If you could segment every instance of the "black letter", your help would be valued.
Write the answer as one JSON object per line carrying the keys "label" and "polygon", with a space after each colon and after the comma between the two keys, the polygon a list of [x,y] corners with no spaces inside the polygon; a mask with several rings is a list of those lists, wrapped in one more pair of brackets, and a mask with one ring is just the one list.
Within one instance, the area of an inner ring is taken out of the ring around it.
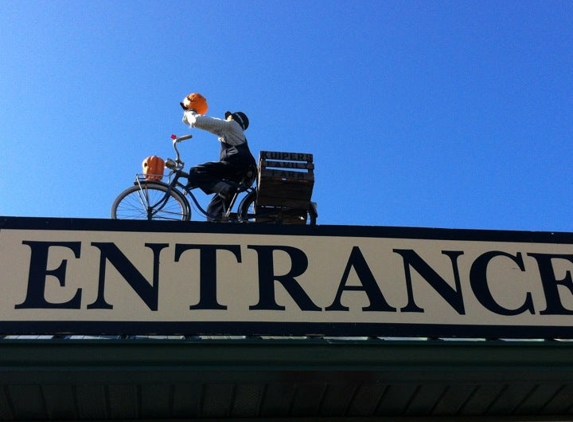
{"label": "black letter", "polygon": [[[248,248],[256,250],[258,254],[259,284],[259,292],[260,298],[258,304],[248,308],[254,310],[262,309],[269,310],[285,310],[285,307],[277,304],[275,300],[274,283],[275,280],[281,283],[297,304],[302,311],[321,311],[320,307],[316,306],[298,283],[295,278],[305,272],[308,266],[308,259],[304,252],[296,248],[285,246],[248,246]],[[274,275],[274,269],[273,252],[276,250],[285,251],[291,258],[292,266],[290,272],[284,275]]]}
{"label": "black letter", "polygon": [[[325,308],[326,311],[337,310],[346,311],[350,308],[342,305],[340,300],[343,292],[346,290],[363,291],[367,294],[370,302],[370,306],[361,308],[365,311],[395,312],[397,310],[388,304],[379,288],[375,279],[360,249],[355,246],[353,248],[345,269],[335,300],[329,307]],[[346,286],[349,274],[352,268],[354,268],[363,286]]]}
{"label": "black letter", "polygon": [[152,311],[158,311],[159,263],[159,255],[161,250],[169,245],[167,244],[154,244],[146,243],[145,246],[151,248],[154,255],[153,284],[151,285],[137,269],[119,249],[114,243],[92,242],[91,245],[96,247],[101,251],[100,260],[98,292],[98,297],[95,302],[87,306],[88,309],[112,309],[113,305],[108,304],[105,299],[104,294],[106,263],[106,259],[113,265],[145,303]]}
{"label": "black letter", "polygon": [[183,252],[192,249],[200,249],[200,299],[198,304],[190,306],[190,309],[227,309],[228,306],[220,305],[217,300],[217,289],[216,254],[217,250],[227,250],[233,253],[240,264],[241,260],[241,253],[239,245],[207,245],[185,244],[177,244],[175,251],[175,262],[178,262],[180,257]]}
{"label": "black letter", "polygon": [[558,288],[558,284],[564,286],[573,294],[573,283],[570,271],[566,271],[565,278],[561,280],[556,279],[554,270],[551,262],[552,258],[563,259],[573,262],[573,255],[559,255],[541,254],[529,253],[528,255],[536,259],[538,265],[547,305],[546,309],[540,312],[541,315],[569,315],[573,314],[573,310],[566,309],[561,302]]}
{"label": "black letter", "polygon": [[528,311],[533,315],[534,309],[531,293],[526,294],[526,299],[523,305],[517,309],[513,310],[505,308],[498,304],[493,297],[488,285],[487,274],[487,268],[489,263],[494,257],[501,256],[509,258],[516,263],[521,271],[525,271],[525,269],[521,253],[519,253],[515,256],[499,251],[491,251],[484,254],[477,258],[472,265],[470,272],[470,283],[475,296],[482,305],[490,311],[500,315],[512,316]]}
{"label": "black letter", "polygon": [[27,295],[25,301],[21,304],[15,305],[15,309],[31,308],[48,309],[79,309],[81,302],[81,289],[77,289],[75,296],[70,301],[63,303],[53,303],[47,302],[44,296],[46,281],[46,276],[50,275],[56,277],[61,287],[65,286],[65,277],[67,262],[65,258],[57,269],[47,270],[48,256],[48,249],[53,246],[65,247],[71,249],[74,253],[75,259],[80,257],[81,242],[51,242],[29,241],[23,241],[22,243],[28,245],[31,249],[30,269],[29,271]]}
{"label": "black letter", "polygon": [[424,312],[424,310],[415,304],[410,270],[410,266],[418,271],[419,273],[460,315],[465,315],[465,310],[461,288],[460,278],[457,263],[457,259],[460,255],[464,255],[462,251],[442,251],[442,254],[446,255],[451,259],[455,283],[455,290],[413,250],[403,250],[393,249],[394,252],[400,254],[403,258],[407,288],[408,296],[408,305],[402,308],[401,311],[406,312]]}

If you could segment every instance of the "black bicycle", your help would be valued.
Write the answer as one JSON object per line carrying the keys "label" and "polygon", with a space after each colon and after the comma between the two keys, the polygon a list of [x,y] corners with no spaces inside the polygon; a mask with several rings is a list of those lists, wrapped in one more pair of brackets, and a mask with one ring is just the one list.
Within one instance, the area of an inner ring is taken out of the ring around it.
{"label": "black bicycle", "polygon": [[[206,218],[210,214],[204,210],[196,198],[193,191],[198,187],[188,187],[186,181],[190,175],[183,170],[184,164],[180,157],[180,153],[177,146],[179,142],[190,139],[193,135],[186,135],[178,137],[172,135],[172,144],[176,154],[175,160],[169,158],[165,162],[165,167],[170,170],[167,183],[147,177],[150,175],[137,174],[134,185],[121,192],[113,203],[111,211],[111,218],[117,219],[178,221],[190,221],[192,212],[188,197],[194,205]],[[251,222],[277,223],[290,222],[294,219],[301,223],[307,222],[312,225],[316,224],[317,212],[312,202],[307,210],[301,210],[284,207],[256,207],[257,190],[253,185],[257,176],[255,169],[238,183],[227,180],[228,183],[234,184],[235,192],[228,208],[224,211],[221,221],[226,222],[246,223]]]}

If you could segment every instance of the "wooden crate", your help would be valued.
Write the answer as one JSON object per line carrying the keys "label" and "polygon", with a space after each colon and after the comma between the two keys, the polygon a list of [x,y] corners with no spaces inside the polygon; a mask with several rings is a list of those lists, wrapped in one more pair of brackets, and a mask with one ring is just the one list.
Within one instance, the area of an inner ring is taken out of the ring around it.
{"label": "wooden crate", "polygon": [[313,155],[306,153],[274,152],[261,150],[259,160],[257,186],[257,206],[264,206],[287,207],[305,210],[309,208],[314,182],[314,172]]}

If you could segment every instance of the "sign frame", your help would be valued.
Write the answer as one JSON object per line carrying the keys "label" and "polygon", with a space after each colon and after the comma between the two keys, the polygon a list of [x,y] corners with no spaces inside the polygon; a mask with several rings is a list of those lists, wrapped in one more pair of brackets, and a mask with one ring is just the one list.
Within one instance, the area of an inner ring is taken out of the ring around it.
{"label": "sign frame", "polygon": [[[0,217],[0,283],[7,298],[0,302],[0,334],[170,335],[423,337],[428,338],[573,338],[573,233],[363,226],[294,226],[267,224],[218,224],[198,222],[153,222],[62,218]],[[182,286],[197,290],[193,300],[186,298],[184,319],[176,311],[164,310],[185,291]],[[159,272],[170,265],[188,269],[185,280],[166,277],[173,283],[164,282]],[[175,287],[169,300],[156,304],[159,289],[167,284]],[[251,286],[249,294],[243,292],[238,283]],[[86,273],[72,278],[73,267]],[[234,296],[242,307],[235,311]],[[134,245],[138,252],[130,252],[128,245]],[[125,312],[117,310],[127,301]],[[359,301],[346,301],[353,296]],[[305,271],[294,270],[297,265]]]}

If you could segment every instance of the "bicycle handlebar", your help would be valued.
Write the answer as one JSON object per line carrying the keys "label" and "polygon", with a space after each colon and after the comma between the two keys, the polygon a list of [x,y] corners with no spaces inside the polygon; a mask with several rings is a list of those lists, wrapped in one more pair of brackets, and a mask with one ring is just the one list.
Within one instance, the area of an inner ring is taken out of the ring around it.
{"label": "bicycle handlebar", "polygon": [[172,138],[175,143],[179,142],[192,138],[192,134],[187,134],[189,135],[185,135],[178,137],[173,137],[176,135],[172,135]]}
{"label": "bicycle handlebar", "polygon": [[177,143],[181,142],[188,139],[192,138],[192,134],[185,135],[178,137],[172,133],[171,138],[173,142],[172,144],[174,149],[176,153],[176,159],[174,163],[171,159],[168,159],[166,163],[166,167],[173,169],[181,170],[183,168],[184,164],[180,157],[180,153],[177,147]]}

